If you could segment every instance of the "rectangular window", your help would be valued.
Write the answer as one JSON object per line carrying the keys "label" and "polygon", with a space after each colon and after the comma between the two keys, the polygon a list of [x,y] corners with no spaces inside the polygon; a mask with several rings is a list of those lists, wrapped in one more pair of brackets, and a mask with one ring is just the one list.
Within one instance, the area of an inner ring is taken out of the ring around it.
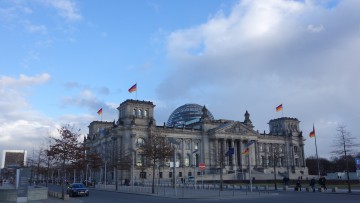
{"label": "rectangular window", "polygon": [[163,178],[163,172],[159,172],[159,177],[160,179]]}
{"label": "rectangular window", "polygon": [[179,172],[179,177],[182,177],[182,172]]}
{"label": "rectangular window", "polygon": [[188,172],[188,176],[192,176],[192,172]]}
{"label": "rectangular window", "polygon": [[146,172],[140,172],[140,178],[142,179],[146,179]]}
{"label": "rectangular window", "polygon": [[172,172],[169,172],[169,178],[172,178]]}

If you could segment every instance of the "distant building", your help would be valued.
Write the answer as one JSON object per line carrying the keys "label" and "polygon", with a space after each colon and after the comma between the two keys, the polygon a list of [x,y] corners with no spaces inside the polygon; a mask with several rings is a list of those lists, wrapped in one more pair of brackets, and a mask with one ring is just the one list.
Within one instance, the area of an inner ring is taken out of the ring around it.
{"label": "distant building", "polygon": [[2,159],[1,168],[18,168],[26,165],[27,150],[3,150]]}
{"label": "distant building", "polygon": [[[253,171],[252,176],[256,179],[273,179],[274,165],[279,180],[286,176],[295,179],[301,176],[308,176],[308,171],[305,164],[304,139],[301,132],[298,119],[285,117],[269,120],[269,133],[260,133],[255,130],[250,119],[250,114],[246,111],[244,115],[244,121],[238,121],[222,119],[216,120],[206,107],[195,104],[186,104],[176,109],[169,117],[168,121],[162,125],[156,125],[154,114],[155,105],[151,101],[125,100],[118,108],[118,120],[113,122],[92,121],[89,126],[89,133],[85,139],[85,145],[96,151],[102,158],[107,165],[105,177],[105,164],[98,174],[97,180],[103,182],[107,176],[107,183],[113,181],[115,171],[111,167],[115,159],[119,160],[123,157],[131,155],[131,152],[135,152],[133,161],[135,168],[134,176],[136,182],[151,179],[148,174],[152,173],[144,156],[139,149],[145,138],[150,134],[161,134],[177,140],[179,144],[175,146],[176,150],[176,158],[179,162],[179,167],[176,174],[172,174],[170,166],[170,160],[166,160],[159,165],[156,177],[163,180],[170,180],[174,176],[185,179],[204,173],[203,180],[219,179],[220,170],[224,171],[223,179],[249,179],[247,172],[249,165]],[[119,170],[119,179],[130,179],[130,168],[123,168]],[[249,148],[250,160],[245,152],[246,146],[249,142],[253,143]],[[200,163],[205,164],[205,171],[200,171],[198,167]]]}

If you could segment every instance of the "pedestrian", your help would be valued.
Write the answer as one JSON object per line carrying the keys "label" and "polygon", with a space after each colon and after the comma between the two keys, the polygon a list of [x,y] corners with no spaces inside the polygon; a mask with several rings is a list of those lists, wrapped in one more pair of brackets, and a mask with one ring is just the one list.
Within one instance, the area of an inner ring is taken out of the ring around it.
{"label": "pedestrian", "polygon": [[284,186],[288,186],[289,180],[289,178],[288,177],[284,177],[283,180]]}
{"label": "pedestrian", "polygon": [[316,182],[314,176],[310,181],[310,186],[312,189],[314,193],[315,191],[315,186]]}
{"label": "pedestrian", "polygon": [[321,176],[319,180],[319,184],[323,189],[324,187],[325,192],[327,190],[326,183],[326,179],[323,175],[322,178]]}
{"label": "pedestrian", "polygon": [[299,177],[296,183],[296,191],[301,191],[301,181]]}

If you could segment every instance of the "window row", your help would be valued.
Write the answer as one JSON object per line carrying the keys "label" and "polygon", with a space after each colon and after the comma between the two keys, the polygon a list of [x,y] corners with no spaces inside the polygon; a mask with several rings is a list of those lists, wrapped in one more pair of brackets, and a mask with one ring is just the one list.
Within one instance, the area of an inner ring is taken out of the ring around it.
{"label": "window row", "polygon": [[134,110],[133,108],[133,116],[140,117],[148,117],[148,110],[144,110],[135,108]]}

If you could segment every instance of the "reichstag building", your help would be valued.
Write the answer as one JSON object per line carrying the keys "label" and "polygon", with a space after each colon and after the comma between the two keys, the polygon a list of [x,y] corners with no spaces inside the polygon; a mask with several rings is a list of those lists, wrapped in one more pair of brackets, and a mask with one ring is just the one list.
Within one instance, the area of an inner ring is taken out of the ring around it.
{"label": "reichstag building", "polygon": [[[162,125],[157,125],[154,118],[155,105],[151,101],[125,100],[118,108],[118,120],[112,122],[94,121],[89,124],[89,133],[83,142],[89,147],[90,151],[94,151],[101,156],[104,164],[95,174],[96,180],[100,182],[114,183],[116,178],[121,184],[126,179],[136,182],[152,180],[152,167],[148,166],[145,157],[139,149],[145,138],[151,133],[164,135],[176,141],[176,175],[171,168],[172,158],[158,164],[155,177],[162,182],[170,181],[174,177],[186,181],[190,177],[200,178],[200,174],[204,180],[219,180],[221,171],[224,180],[249,180],[249,166],[251,171],[251,178],[257,179],[273,179],[276,172],[278,179],[285,177],[292,179],[308,175],[304,154],[304,140],[299,125],[300,121],[295,118],[283,117],[269,120],[269,132],[260,133],[254,129],[249,112],[245,112],[243,121],[238,121],[223,119],[215,119],[211,112],[206,107],[195,104],[186,104],[174,110],[169,117],[168,121]],[[202,165],[206,169],[200,170],[198,165]],[[247,148],[249,142],[253,143]]]}

